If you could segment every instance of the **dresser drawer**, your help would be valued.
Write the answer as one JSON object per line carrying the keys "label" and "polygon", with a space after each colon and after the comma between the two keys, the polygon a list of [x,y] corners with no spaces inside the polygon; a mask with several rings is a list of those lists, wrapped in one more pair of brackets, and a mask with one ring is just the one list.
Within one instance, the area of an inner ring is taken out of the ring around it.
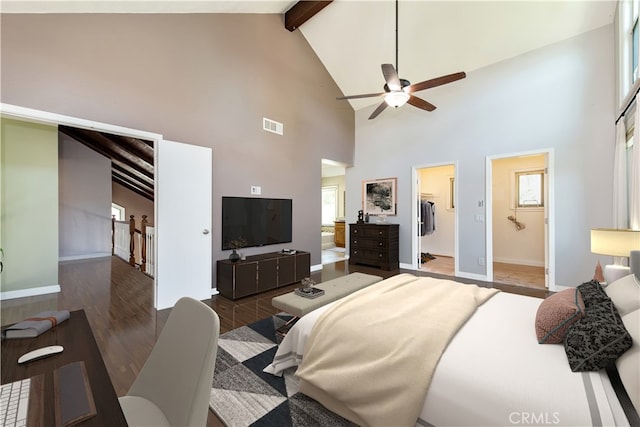
{"label": "dresser drawer", "polygon": [[384,238],[386,239],[389,235],[389,231],[388,227],[384,226],[378,226],[372,225],[374,226],[353,227],[352,232],[352,236],[369,237],[373,237]]}
{"label": "dresser drawer", "polygon": [[355,237],[351,239],[351,246],[355,248],[375,248],[384,249],[388,248],[389,244],[389,240],[383,240],[368,238],[363,238]]}
{"label": "dresser drawer", "polygon": [[388,251],[378,251],[370,249],[353,249],[351,253],[351,257],[358,261],[371,261],[374,263],[381,262],[385,263],[389,261],[389,256]]}

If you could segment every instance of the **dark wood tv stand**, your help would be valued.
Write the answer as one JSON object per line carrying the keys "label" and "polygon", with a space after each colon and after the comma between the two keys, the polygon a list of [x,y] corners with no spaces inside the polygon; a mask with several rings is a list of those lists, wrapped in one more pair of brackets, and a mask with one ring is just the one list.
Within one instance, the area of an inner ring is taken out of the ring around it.
{"label": "dark wood tv stand", "polygon": [[227,259],[217,261],[217,288],[222,296],[232,300],[288,285],[301,281],[304,277],[310,277],[310,253],[297,250],[295,254],[285,254],[281,252],[274,252],[249,256],[244,260],[233,262]]}

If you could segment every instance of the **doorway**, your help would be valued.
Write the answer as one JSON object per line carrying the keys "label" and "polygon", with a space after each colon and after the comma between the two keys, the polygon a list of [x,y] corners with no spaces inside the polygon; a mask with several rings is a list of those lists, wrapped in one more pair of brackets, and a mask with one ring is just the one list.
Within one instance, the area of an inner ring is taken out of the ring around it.
{"label": "doorway", "polygon": [[457,265],[456,230],[457,221],[456,212],[456,193],[455,189],[456,175],[455,163],[423,166],[415,169],[416,181],[417,230],[415,234],[417,242],[414,260],[417,270],[451,276],[455,276],[458,269]]}
{"label": "doorway", "polygon": [[553,153],[549,151],[518,153],[488,158],[487,165],[487,280],[502,283],[540,289],[549,289],[553,270],[550,264],[551,224],[549,217],[550,207],[553,203],[551,190],[553,183],[550,165]]}
{"label": "doorway", "polygon": [[347,258],[346,253],[345,234],[346,230],[345,217],[346,189],[346,166],[342,163],[326,159],[321,159],[321,198],[322,202],[321,209],[322,210],[320,227],[321,237],[321,262],[323,265],[343,261]]}
{"label": "doorway", "polygon": [[[202,253],[198,260],[194,259],[187,263],[181,260],[188,252],[183,250],[184,246],[191,247],[190,239],[211,239],[210,230],[211,224],[196,224],[195,232],[188,234],[184,234],[174,241],[171,240],[171,232],[161,236],[161,229],[180,229],[184,222],[182,218],[178,221],[172,222],[173,218],[169,215],[163,215],[163,219],[159,218],[159,208],[156,202],[154,215],[157,223],[157,231],[156,258],[159,262],[158,253],[163,254],[163,258],[171,260],[167,262],[163,270],[158,270],[158,262],[154,276],[154,300],[155,308],[160,309],[167,308],[173,305],[175,294],[174,290],[176,281],[168,280],[174,277],[181,277],[180,282],[192,283],[184,278],[184,270],[194,274],[190,269],[184,269],[185,265],[194,266],[204,273],[197,276],[204,277],[206,281],[193,281],[193,286],[199,289],[180,289],[182,296],[193,296],[203,300],[218,291],[211,288],[212,257],[207,255],[206,251]],[[2,116],[19,120],[36,122],[58,126],[66,126],[99,131],[107,133],[153,141],[155,160],[156,165],[162,160],[169,165],[183,158],[174,156],[166,150],[159,148],[168,144],[178,144],[165,141],[160,134],[152,133],[99,122],[6,104],[2,104]],[[180,198],[182,210],[190,211],[191,205],[185,205],[186,201],[190,203],[196,196],[185,198],[182,191]],[[201,210],[206,218],[211,219],[211,203],[204,203],[205,207]],[[160,200],[158,196],[158,186],[155,186],[155,199]],[[178,200],[175,198],[162,196],[169,200]],[[158,296],[167,295],[161,301]],[[208,168],[211,169],[211,162],[207,162]],[[172,169],[166,166],[163,170]],[[206,171],[208,177],[211,171]],[[165,178],[171,180],[170,175]],[[175,271],[170,271],[172,267]]]}

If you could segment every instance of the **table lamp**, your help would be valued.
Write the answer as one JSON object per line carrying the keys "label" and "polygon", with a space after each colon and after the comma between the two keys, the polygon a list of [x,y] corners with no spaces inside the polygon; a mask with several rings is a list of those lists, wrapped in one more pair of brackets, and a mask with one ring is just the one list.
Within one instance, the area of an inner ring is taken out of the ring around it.
{"label": "table lamp", "polygon": [[[624,257],[629,258],[631,251],[640,250],[640,230],[620,229],[611,229],[597,228],[591,230],[591,252],[597,254],[607,255],[615,257]],[[604,266],[603,276],[606,282],[611,283],[619,278],[630,274],[630,267],[624,265],[614,264]]]}

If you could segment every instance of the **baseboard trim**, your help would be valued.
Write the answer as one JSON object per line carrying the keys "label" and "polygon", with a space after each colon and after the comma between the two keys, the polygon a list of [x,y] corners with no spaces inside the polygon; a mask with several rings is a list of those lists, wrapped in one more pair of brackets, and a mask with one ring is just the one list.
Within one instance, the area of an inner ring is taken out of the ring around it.
{"label": "baseboard trim", "polygon": [[519,259],[501,258],[496,258],[494,257],[493,261],[495,262],[509,264],[529,266],[536,267],[544,267],[544,261],[526,260]]}
{"label": "baseboard trim", "polygon": [[109,252],[103,252],[105,253],[100,253],[86,254],[69,256],[59,257],[59,261],[68,261],[77,260],[88,259],[106,257],[110,257],[113,255]]}
{"label": "baseboard trim", "polygon": [[487,282],[487,278],[486,275],[476,274],[472,273],[468,273],[459,271],[456,275],[456,277],[466,278],[467,279],[483,281]]}
{"label": "baseboard trim", "polygon": [[55,285],[52,285],[32,288],[10,291],[0,292],[0,300],[6,300],[43,295],[55,293],[59,293],[61,290],[59,283]]}

